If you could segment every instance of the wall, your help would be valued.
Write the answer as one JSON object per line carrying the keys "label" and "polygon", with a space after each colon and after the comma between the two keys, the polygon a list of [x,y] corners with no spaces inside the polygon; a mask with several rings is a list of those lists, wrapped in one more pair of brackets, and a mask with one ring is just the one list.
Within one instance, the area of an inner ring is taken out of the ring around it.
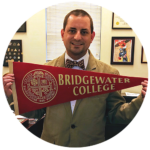
{"label": "wall", "polygon": [[[137,36],[134,32],[133,30],[128,30],[112,29],[112,12],[104,8],[102,8],[102,19],[101,38],[101,55],[100,57],[102,61],[108,64],[110,64],[111,52],[111,37],[116,36],[121,37],[127,36],[131,36],[135,37],[134,56],[134,65],[111,65],[114,67],[119,70],[119,71],[121,75],[130,76],[140,77],[144,77],[148,78],[148,69],[147,64],[142,64],[141,61],[141,49],[142,45]],[[130,88],[123,90],[122,89],[122,93],[127,92],[140,93],[142,86],[138,86]]]}
{"label": "wall", "polygon": [[[14,40],[17,39],[21,39],[22,41],[23,60],[23,62],[25,62],[39,64],[44,64],[46,61],[46,36],[45,19],[45,9],[44,9],[37,13],[27,20],[27,31],[26,33],[22,33],[20,32],[16,33],[12,39]],[[7,72],[8,72],[8,67],[3,67],[3,74]]]}
{"label": "wall", "polygon": [[[102,61],[108,64],[110,64],[111,50],[111,37],[114,36],[134,36],[135,38],[135,42],[134,61],[134,65],[113,65],[114,67],[118,69],[121,75],[133,76],[142,77],[148,77],[148,71],[147,64],[141,64],[141,47],[142,45],[133,30],[112,30],[112,12],[104,8],[102,10],[102,19],[101,40],[101,52],[100,56]],[[46,39],[45,18],[45,9],[44,9],[27,20],[27,32],[25,33],[16,33],[12,39],[22,39],[23,59],[24,62],[27,62],[39,64],[44,64],[46,60]],[[138,86],[130,88],[121,91],[124,93],[125,92],[129,92],[140,93],[141,89],[141,86]],[[4,67],[3,69],[3,73],[9,72],[8,71],[8,67]]]}

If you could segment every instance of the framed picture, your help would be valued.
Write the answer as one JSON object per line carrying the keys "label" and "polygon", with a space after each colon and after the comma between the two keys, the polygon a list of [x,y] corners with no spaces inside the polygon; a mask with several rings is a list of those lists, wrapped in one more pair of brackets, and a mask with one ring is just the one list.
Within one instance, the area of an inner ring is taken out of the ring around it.
{"label": "framed picture", "polygon": [[145,54],[143,46],[142,45],[141,54],[141,63],[147,63],[146,54]]}
{"label": "framed picture", "polygon": [[17,31],[18,32],[26,32],[26,23],[25,21]]}
{"label": "framed picture", "polygon": [[4,59],[3,66],[6,66],[7,68],[8,64],[8,60],[11,60],[12,59],[16,62],[22,62],[23,61],[22,57],[23,59],[22,52],[22,40],[11,40],[8,47],[7,48]]}
{"label": "framed picture", "polygon": [[112,13],[112,29],[132,29],[124,20],[114,13]]}
{"label": "framed picture", "polygon": [[112,37],[111,55],[111,64],[126,65],[133,65],[134,57],[134,49],[135,37]]}

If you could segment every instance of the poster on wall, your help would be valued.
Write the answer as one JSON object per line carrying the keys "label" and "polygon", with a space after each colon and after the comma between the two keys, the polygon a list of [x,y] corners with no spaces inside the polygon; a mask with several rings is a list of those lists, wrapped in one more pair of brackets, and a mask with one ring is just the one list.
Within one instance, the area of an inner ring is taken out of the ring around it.
{"label": "poster on wall", "polygon": [[146,54],[145,54],[143,46],[142,45],[141,54],[141,63],[147,63]]}
{"label": "poster on wall", "polygon": [[132,29],[122,18],[114,13],[112,13],[112,29]]}
{"label": "poster on wall", "polygon": [[126,65],[133,65],[134,53],[134,47],[135,37],[112,37],[111,55],[111,64]]}
{"label": "poster on wall", "polygon": [[4,59],[3,66],[6,66],[7,68],[8,64],[8,60],[12,60],[12,59],[16,62],[23,62],[22,55],[22,40],[11,40],[5,54]]}

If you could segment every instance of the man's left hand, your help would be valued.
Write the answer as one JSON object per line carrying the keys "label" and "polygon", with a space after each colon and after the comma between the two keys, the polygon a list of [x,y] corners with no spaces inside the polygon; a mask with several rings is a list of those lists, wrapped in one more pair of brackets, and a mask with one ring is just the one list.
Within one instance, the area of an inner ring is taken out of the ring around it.
{"label": "man's left hand", "polygon": [[147,79],[146,81],[145,79],[143,83],[142,81],[141,84],[143,87],[141,93],[142,91],[142,95],[144,101],[144,99],[146,94],[148,83]]}

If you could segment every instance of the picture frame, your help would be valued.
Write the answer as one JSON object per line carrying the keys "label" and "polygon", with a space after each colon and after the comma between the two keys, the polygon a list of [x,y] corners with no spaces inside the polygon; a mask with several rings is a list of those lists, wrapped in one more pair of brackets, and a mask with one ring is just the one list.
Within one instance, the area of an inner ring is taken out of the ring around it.
{"label": "picture frame", "polygon": [[26,32],[26,22],[24,22],[17,31],[18,32]]}
{"label": "picture frame", "polygon": [[22,40],[11,40],[7,48],[4,58],[3,65],[4,67],[8,67],[8,60],[11,60],[12,59],[16,62],[23,62],[23,58],[22,47]]}
{"label": "picture frame", "polygon": [[132,29],[122,18],[114,13],[112,13],[112,29]]}
{"label": "picture frame", "polygon": [[141,63],[147,63],[146,54],[145,54],[143,46],[142,45],[141,52]]}
{"label": "picture frame", "polygon": [[112,37],[111,53],[111,64],[124,65],[133,65],[134,59],[134,51],[135,37]]}

